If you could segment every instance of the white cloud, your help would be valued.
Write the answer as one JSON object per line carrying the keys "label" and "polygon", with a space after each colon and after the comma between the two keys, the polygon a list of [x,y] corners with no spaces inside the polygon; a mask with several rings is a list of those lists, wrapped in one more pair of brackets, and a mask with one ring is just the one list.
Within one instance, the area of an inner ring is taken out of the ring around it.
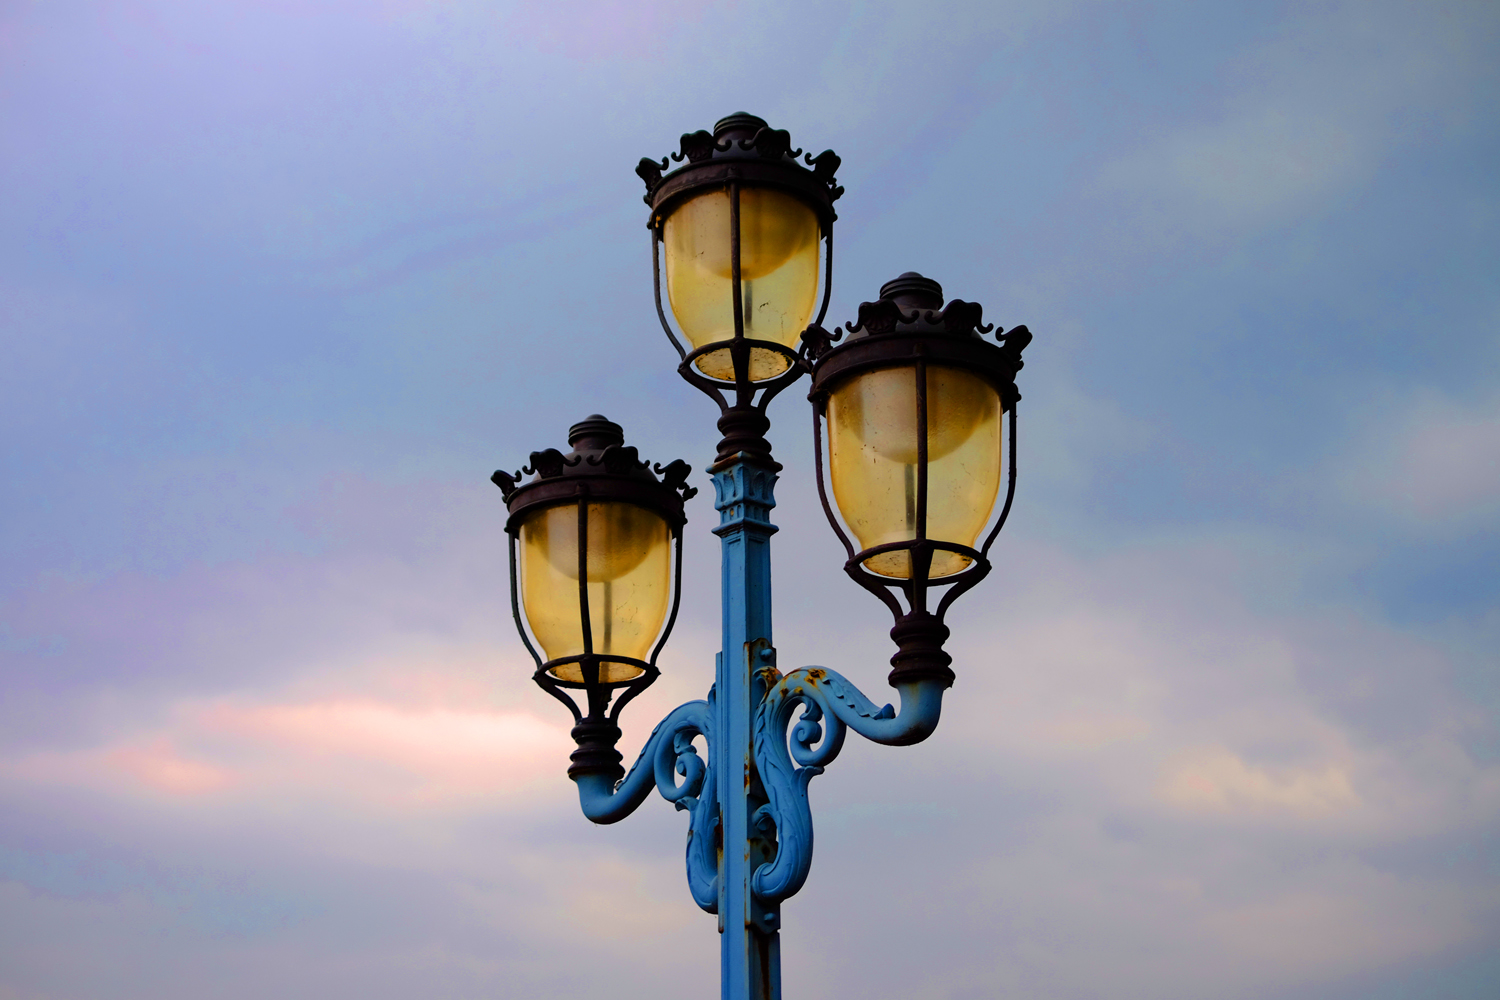
{"label": "white cloud", "polygon": [[1189,810],[1221,813],[1279,811],[1303,815],[1319,815],[1338,812],[1358,804],[1359,800],[1345,768],[1332,764],[1316,767],[1265,768],[1248,764],[1240,755],[1219,746],[1189,752],[1168,764],[1157,791],[1164,802]]}
{"label": "white cloud", "polygon": [[[962,997],[1012,993],[1044,997],[1245,997],[1324,982],[1478,946],[1492,911],[1497,887],[1481,865],[1446,868],[1447,851],[1473,851],[1500,818],[1500,767],[1465,754],[1459,736],[1476,724],[1475,707],[1447,688],[1441,650],[1432,640],[1335,609],[1282,598],[1315,555],[1297,539],[1247,535],[1168,540],[1087,559],[1012,537],[1005,558],[1023,569],[1003,595],[977,591],[953,622],[956,683],[944,723],[927,745],[897,754],[853,747],[813,785],[819,805],[839,816],[860,802],[862,823],[823,823],[814,877],[823,879],[788,910],[836,906],[853,925],[821,943],[893,955],[880,974],[825,959],[826,987],[885,996],[895,975],[918,976],[901,987],[919,995]],[[903,893],[899,932],[883,909],[896,887],[937,881],[919,903]],[[873,870],[890,873],[867,889],[860,883]]]}
{"label": "white cloud", "polygon": [[[503,710],[466,700],[425,704],[375,700],[368,689],[379,677],[366,671],[342,680],[365,691],[321,700],[253,702],[243,698],[179,703],[166,710],[167,724],[160,730],[125,734],[98,747],[24,753],[0,764],[0,773],[31,785],[73,787],[107,795],[207,798],[200,808],[210,811],[240,802],[282,797],[315,798],[324,810],[348,806],[405,812],[415,807],[441,808],[458,803],[487,805],[535,790],[538,783],[558,776],[573,745],[561,720],[544,721],[527,711]],[[408,664],[407,671],[421,671],[420,687],[440,687],[444,672]],[[455,688],[469,678],[450,669],[446,677]]]}
{"label": "white cloud", "polygon": [[1208,917],[1207,929],[1229,952],[1242,961],[1272,965],[1283,975],[1327,978],[1338,972],[1440,953],[1456,941],[1471,940],[1483,932],[1480,916],[1488,906],[1485,894],[1461,883],[1438,887],[1405,880],[1344,858],[1312,867],[1303,873],[1305,887],[1286,886],[1274,895],[1225,909]]}
{"label": "white cloud", "polygon": [[1459,533],[1489,526],[1500,511],[1500,397],[1467,405],[1430,390],[1401,395],[1398,419],[1370,423],[1364,436],[1334,474],[1351,506],[1379,511],[1420,529],[1441,534]]}

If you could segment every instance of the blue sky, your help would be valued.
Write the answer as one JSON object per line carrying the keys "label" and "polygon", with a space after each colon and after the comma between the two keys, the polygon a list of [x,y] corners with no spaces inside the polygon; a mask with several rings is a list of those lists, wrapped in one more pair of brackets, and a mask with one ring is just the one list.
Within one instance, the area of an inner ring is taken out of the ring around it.
{"label": "blue sky", "polygon": [[[1499,18],[1488,4],[773,3],[151,2],[0,5],[0,776],[0,1000],[118,997],[698,996],[717,973],[714,925],[691,905],[681,871],[681,818],[659,801],[611,829],[587,824],[565,777],[568,721],[538,689],[507,617],[501,502],[486,477],[603,411],[651,458],[707,465],[716,440],[711,404],[679,379],[654,317],[638,160],[741,108],[842,157],[833,322],[905,269],[927,273],[1004,325],[1028,324],[1018,497],[991,579],[953,612],[957,683],[939,733],[915,749],[851,746],[813,789],[819,848],[809,885],[785,909],[787,989],[830,997],[1483,998],[1500,978],[1500,572]],[[889,652],[883,608],[848,582],[812,489],[806,405],[791,391],[771,408],[782,479],[775,555],[780,662],[834,666],[880,697]],[[627,755],[666,709],[707,689],[718,624],[710,490],[690,503],[683,619],[663,656],[664,678],[625,714]]]}

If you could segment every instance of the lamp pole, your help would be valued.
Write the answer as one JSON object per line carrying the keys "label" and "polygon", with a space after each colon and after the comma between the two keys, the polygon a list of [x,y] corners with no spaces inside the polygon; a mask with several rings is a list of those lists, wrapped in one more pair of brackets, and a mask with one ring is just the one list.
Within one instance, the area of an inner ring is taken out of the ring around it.
{"label": "lamp pole", "polygon": [[715,670],[717,749],[714,763],[725,778],[719,786],[722,839],[718,911],[721,936],[721,959],[725,997],[779,997],[779,900],[757,899],[751,885],[754,872],[776,855],[775,825],[762,822],[768,799],[755,762],[754,719],[773,669],[770,538],[777,528],[769,521],[777,475],[773,464],[738,458],[713,473],[722,565],[722,643]]}
{"label": "lamp pole", "polygon": [[[675,709],[655,727],[627,775],[616,748],[622,707],[657,676],[656,659],[675,622],[678,600],[688,464],[650,465],[625,445],[620,426],[594,414],[569,430],[569,454],[546,448],[518,473],[495,472],[509,512],[512,608],[523,643],[536,661],[535,681],[573,712],[576,749],[568,770],[589,820],[611,824],[632,813],[653,789],[689,815],[686,864],[689,893],[720,924],[722,1000],[779,1000],[779,908],[806,880],[814,847],[808,783],[837,756],[850,729],[880,744],[907,745],[924,740],[938,725],[943,694],[954,681],[943,618],[951,602],[990,573],[989,550],[1010,511],[1015,481],[1015,376],[1031,334],[1021,325],[986,342],[978,304],[944,300],[939,284],[910,272],[887,284],[846,329],[823,330],[831,279],[837,156],[830,151],[799,160],[786,133],[742,112],[682,138],[674,172],[667,160],[642,160],[636,171],[647,184],[658,318],[680,356],[679,373],[719,403],[721,439],[711,473],[721,542],[722,645],[709,695]],[[780,466],[771,455],[766,408],[774,396],[810,372],[819,493],[826,515],[849,555],[844,571],[894,613],[892,674],[901,707],[878,706],[841,675],[822,666],[779,672],[772,637],[770,518]],[[671,313],[691,349],[682,345],[662,303],[663,269]],[[693,748],[700,736],[708,743],[707,762]]]}

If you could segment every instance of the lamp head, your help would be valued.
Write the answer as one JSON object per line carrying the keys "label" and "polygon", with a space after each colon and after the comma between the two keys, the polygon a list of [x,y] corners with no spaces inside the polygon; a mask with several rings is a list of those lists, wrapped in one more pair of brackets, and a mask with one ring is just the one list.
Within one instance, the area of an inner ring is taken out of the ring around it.
{"label": "lamp head", "polygon": [[[706,391],[730,387],[743,391],[789,383],[801,374],[797,342],[819,305],[820,240],[831,237],[834,201],[843,193],[834,176],[840,160],[831,150],[814,157],[792,147],[790,134],[741,111],[719,120],[713,129],[683,134],[672,158],[642,159],[636,168],[646,185],[654,250],[658,252],[658,302],[664,277],[668,309],[691,348],[685,350],[662,312],[663,325],[682,356],[681,374]],[[666,174],[671,160],[683,164]],[[822,282],[826,308],[827,279]]]}
{"label": "lamp head", "polygon": [[[658,676],[655,660],[670,633],[680,592],[681,530],[685,522],[683,502],[697,492],[685,484],[690,468],[680,460],[663,467],[640,460],[636,447],[625,445],[621,426],[596,413],[569,428],[567,455],[554,448],[533,452],[528,467],[513,474],[498,470],[491,479],[501,488],[507,504],[513,610],[521,637],[536,662],[535,681],[569,707],[578,724],[573,733],[580,746],[569,774],[616,773],[619,762],[616,719],[624,705]],[[585,692],[583,711],[565,692],[568,688]]]}
{"label": "lamp head", "polygon": [[[892,634],[900,646],[892,679],[933,677],[951,682],[941,617],[952,600],[990,572],[987,552],[1008,510],[1015,477],[1013,460],[1005,509],[982,545],[980,538],[994,511],[1004,475],[1003,415],[1012,411],[1012,457],[1014,449],[1015,376],[1022,366],[1020,353],[1032,337],[1024,326],[998,335],[998,344],[985,338],[995,327],[982,324],[982,306],[961,300],[945,302],[940,284],[913,271],[883,284],[877,301],[861,303],[856,322],[832,336],[815,325],[803,335],[814,372],[810,397],[818,415],[827,419],[828,459],[825,485],[819,432],[819,487],[829,519],[850,554],[845,572],[888,604],[899,621]],[[947,587],[934,615],[926,606],[929,587]],[[827,500],[830,491],[843,522],[858,543],[851,542]],[[908,607],[904,611],[892,591],[904,593]]]}

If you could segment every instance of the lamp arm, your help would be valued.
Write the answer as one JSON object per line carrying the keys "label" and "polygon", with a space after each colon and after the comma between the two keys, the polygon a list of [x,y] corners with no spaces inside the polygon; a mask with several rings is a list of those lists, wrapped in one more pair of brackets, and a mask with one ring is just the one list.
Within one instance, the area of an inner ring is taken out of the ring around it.
{"label": "lamp arm", "polygon": [[581,774],[576,778],[582,811],[587,818],[597,824],[613,824],[631,814],[646,798],[653,787],[678,809],[690,812],[686,862],[689,889],[697,905],[711,913],[717,910],[718,878],[715,836],[718,819],[718,806],[714,770],[698,754],[691,741],[699,735],[711,740],[714,692],[710,691],[708,699],[689,702],[675,708],[654,728],[627,776],[616,784],[606,773]]}
{"label": "lamp arm", "polygon": [[[921,742],[937,728],[946,682],[936,678],[899,684],[901,710],[898,714],[889,703],[879,708],[851,682],[836,672],[819,667],[808,667],[790,672],[771,683],[757,713],[754,734],[755,760],[768,800],[757,812],[755,820],[775,824],[777,856],[757,869],[752,877],[752,890],[762,901],[779,902],[799,892],[811,867],[813,834],[808,788],[810,781],[838,756],[849,728],[877,743],[900,746]],[[792,715],[800,706],[801,714],[794,724]]]}
{"label": "lamp arm", "polygon": [[[613,824],[631,814],[645,799],[654,786],[664,798],[682,808],[689,808],[704,783],[707,767],[690,742],[696,735],[708,736],[711,726],[708,702],[700,700],[686,703],[672,710],[652,731],[628,775],[617,783],[605,774],[584,774],[576,777],[582,810],[587,818],[598,824]],[[673,772],[684,776],[684,781],[678,785]]]}

